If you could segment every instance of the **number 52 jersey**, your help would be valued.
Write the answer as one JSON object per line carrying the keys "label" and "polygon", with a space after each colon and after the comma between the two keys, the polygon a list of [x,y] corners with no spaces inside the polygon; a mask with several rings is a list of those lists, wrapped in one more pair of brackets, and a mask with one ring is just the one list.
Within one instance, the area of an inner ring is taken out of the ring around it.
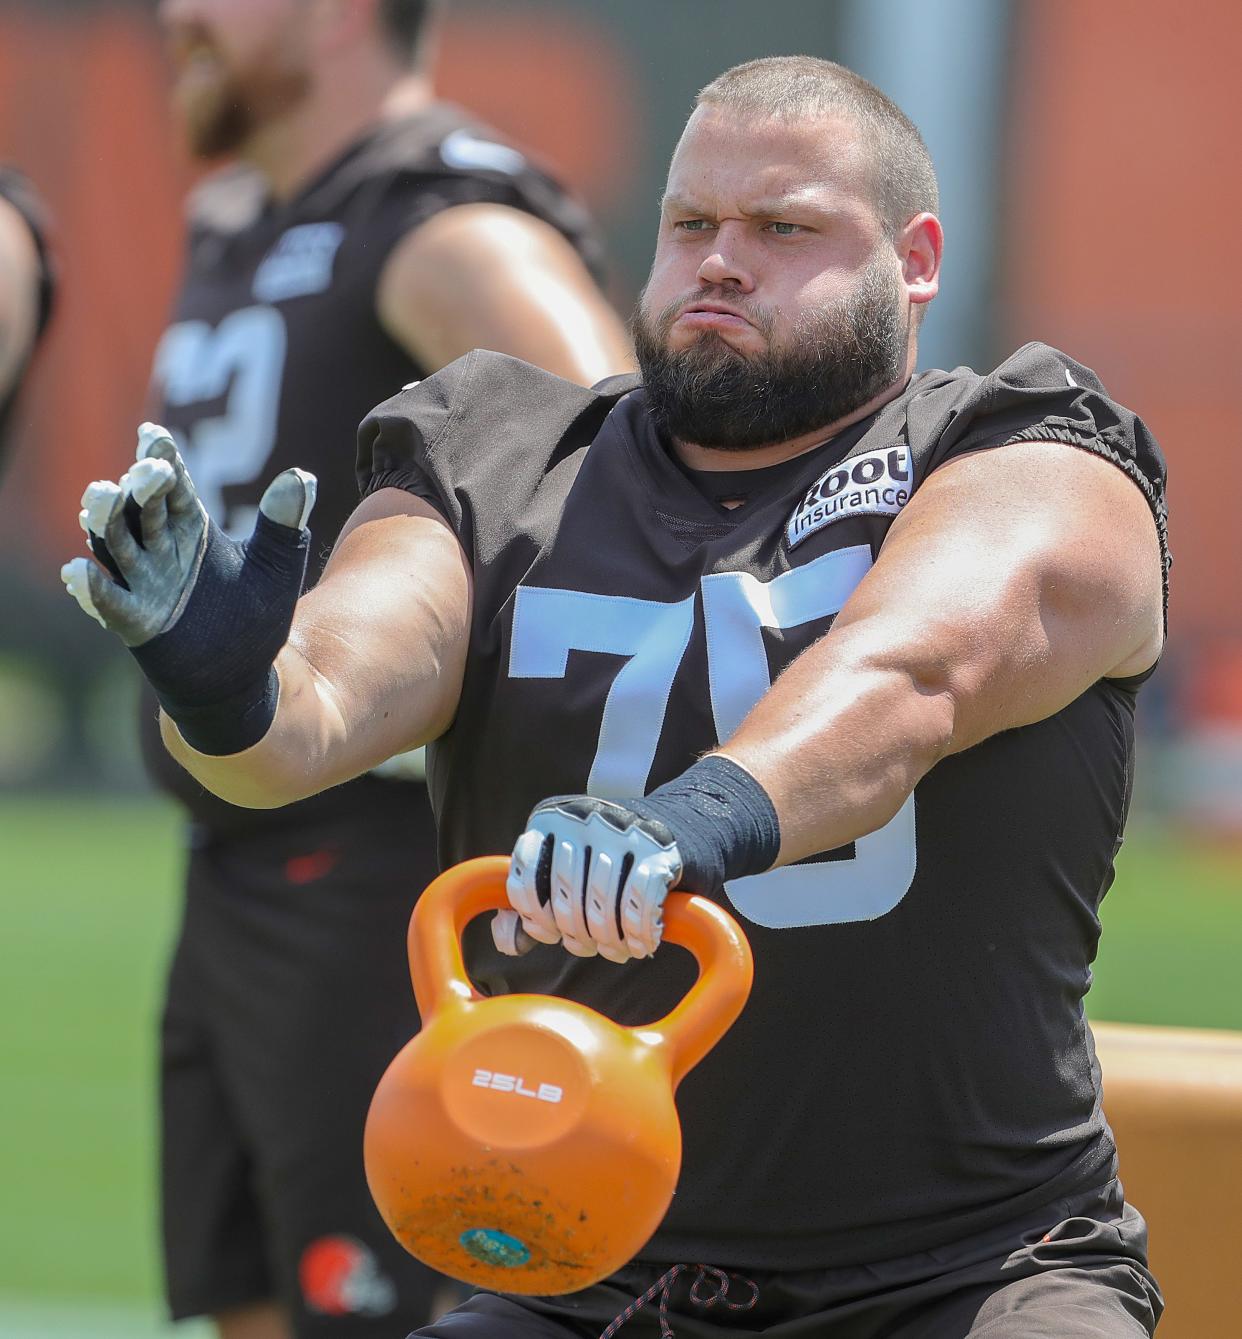
{"label": "number 52 jersey", "polygon": [[[1100,681],[1058,714],[941,761],[888,825],[845,848],[728,885],[723,901],[742,919],[757,960],[754,993],[739,1022],[679,1089],[686,1153],[677,1196],[645,1259],[805,1270],[878,1261],[956,1241],[1115,1175],[1115,1150],[1100,1108],[1098,1071],[1083,1009],[1099,932],[1098,905],[1111,881],[1131,788],[1136,681]],[[551,794],[643,795],[728,737],[783,668],[821,636],[877,557],[890,524],[932,471],[958,454],[1046,440],[1097,454],[1125,472],[1148,499],[1167,563],[1163,458],[1142,422],[1109,398],[1092,372],[1050,347],[1031,343],[987,376],[966,369],[922,374],[881,411],[793,461],[748,476],[747,501],[730,511],[695,487],[658,436],[636,378],[618,378],[586,391],[500,355],[476,352],[376,409],[360,429],[359,473],[364,492],[395,485],[426,499],[452,524],[474,569],[475,601],[463,692],[454,726],[431,748],[430,781],[445,862],[510,850],[533,804]],[[694,976],[689,956],[668,945],[648,961],[618,965],[541,946],[520,960],[496,954],[480,921],[467,940],[472,973],[485,988],[566,994],[628,1024],[646,1023],[670,1009]]]}
{"label": "number 52 jersey", "polygon": [[[559,230],[591,264],[599,252],[584,211],[521,155],[450,104],[434,103],[418,112],[371,126],[287,200],[274,200],[261,173],[239,164],[208,176],[192,196],[186,272],[174,320],[161,337],[154,359],[149,415],[173,432],[205,506],[216,522],[238,539],[250,535],[263,491],[280,471],[298,464],[316,474],[319,484],[308,578],[315,580],[357,498],[352,444],[360,421],[373,404],[426,372],[385,330],[377,313],[377,291],[393,251],[423,223],[448,208],[481,204],[504,206],[539,218]],[[374,779],[279,811],[243,811],[208,794],[169,759],[159,740],[154,705],[142,709],[144,752],[153,775],[186,805],[194,819],[218,832],[268,832],[403,803],[399,788]]]}

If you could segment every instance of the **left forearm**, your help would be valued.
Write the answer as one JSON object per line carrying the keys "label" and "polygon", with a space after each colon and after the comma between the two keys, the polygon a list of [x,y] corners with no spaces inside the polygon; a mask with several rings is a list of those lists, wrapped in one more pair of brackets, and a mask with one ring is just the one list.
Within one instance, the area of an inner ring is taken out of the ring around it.
{"label": "left forearm", "polygon": [[1088,454],[1041,442],[965,457],[933,473],[891,528],[876,564],[857,586],[828,633],[787,668],[720,751],[750,772],[773,800],[781,828],[781,864],[843,845],[884,825],[938,760],[995,735],[1052,716],[1105,676],[1124,677],[1149,667],[1161,648],[1161,573],[1156,531],[1141,493],[1116,467]]}
{"label": "left forearm", "polygon": [[923,775],[953,746],[955,706],[946,680],[933,668],[909,657],[854,654],[845,636],[838,647],[831,636],[809,649],[785,672],[719,751],[746,769],[767,791],[777,812],[781,832],[780,865],[847,844],[883,826],[898,811]]}

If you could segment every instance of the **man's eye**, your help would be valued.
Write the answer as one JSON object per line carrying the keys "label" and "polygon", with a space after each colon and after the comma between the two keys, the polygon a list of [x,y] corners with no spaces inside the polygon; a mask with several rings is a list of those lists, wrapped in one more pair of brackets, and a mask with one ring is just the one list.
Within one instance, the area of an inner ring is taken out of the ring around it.
{"label": "man's eye", "polygon": [[774,221],[769,224],[772,231],[778,235],[783,236],[790,236],[795,235],[802,230],[801,225],[797,225],[792,223],[781,221]]}
{"label": "man's eye", "polygon": [[686,232],[699,233],[707,230],[710,225],[707,220],[701,219],[689,219],[677,221],[673,224],[674,229]]}

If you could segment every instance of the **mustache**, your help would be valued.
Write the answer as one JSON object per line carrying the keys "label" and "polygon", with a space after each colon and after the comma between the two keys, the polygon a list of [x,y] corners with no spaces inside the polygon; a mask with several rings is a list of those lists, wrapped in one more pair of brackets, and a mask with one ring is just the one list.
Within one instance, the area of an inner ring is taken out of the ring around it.
{"label": "mustache", "polygon": [[[851,291],[833,303],[790,316],[778,337],[771,325],[772,312],[760,304],[710,285],[682,296],[654,316],[640,306],[634,330],[636,355],[643,376],[648,406],[660,430],[675,439],[726,450],[745,450],[775,442],[785,442],[831,425],[864,404],[899,375],[909,337],[895,278],[874,264]],[[745,356],[720,338],[703,336],[678,349],[670,348],[668,324],[690,304],[718,301],[771,330],[761,351]]]}
{"label": "mustache", "polygon": [[[676,320],[687,308],[704,303],[719,303],[735,310],[741,314],[765,336],[770,338],[775,322],[775,316],[771,309],[731,290],[716,286],[704,286],[693,292],[674,299],[653,316],[648,319],[652,327],[662,335],[666,334]],[[644,299],[640,297],[640,308],[636,316],[640,316]]]}

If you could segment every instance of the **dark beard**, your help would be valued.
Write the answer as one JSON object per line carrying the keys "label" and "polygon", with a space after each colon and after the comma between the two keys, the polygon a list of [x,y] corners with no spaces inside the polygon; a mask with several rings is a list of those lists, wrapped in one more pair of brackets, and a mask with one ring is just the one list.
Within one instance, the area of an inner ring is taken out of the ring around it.
{"label": "dark beard", "polygon": [[232,71],[221,83],[211,99],[185,108],[183,114],[190,151],[196,157],[207,160],[236,154],[264,126],[296,107],[306,96],[310,87],[310,76],[305,70],[292,64],[282,52],[273,52],[253,62],[245,69]]}
{"label": "dark beard", "polygon": [[[702,290],[691,298],[682,297],[651,319],[639,306],[633,321],[634,342],[649,406],[658,428],[678,440],[716,449],[740,451],[795,439],[843,419],[897,380],[904,368],[907,339],[896,281],[888,270],[872,264],[856,292],[833,309],[801,316],[786,341],[773,342],[771,314],[723,290]],[[767,350],[760,356],[743,356],[715,334],[704,334],[688,349],[670,350],[667,344],[668,329],[688,303],[712,300],[726,302],[741,309],[767,339]]]}

